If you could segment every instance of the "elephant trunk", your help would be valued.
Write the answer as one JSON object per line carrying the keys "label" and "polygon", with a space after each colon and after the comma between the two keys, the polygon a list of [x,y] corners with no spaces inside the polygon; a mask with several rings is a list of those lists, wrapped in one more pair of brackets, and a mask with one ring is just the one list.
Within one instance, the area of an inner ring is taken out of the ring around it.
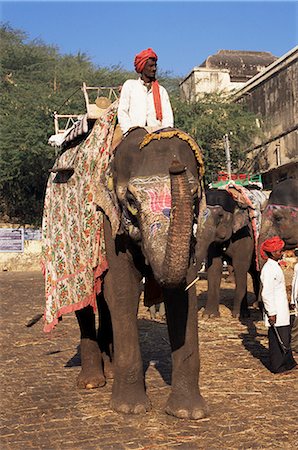
{"label": "elephant trunk", "polygon": [[166,247],[161,284],[168,286],[174,286],[180,284],[186,277],[189,261],[190,241],[192,233],[193,221],[193,199],[185,167],[179,161],[174,160],[169,170],[171,182],[171,199],[172,203],[170,223]]}

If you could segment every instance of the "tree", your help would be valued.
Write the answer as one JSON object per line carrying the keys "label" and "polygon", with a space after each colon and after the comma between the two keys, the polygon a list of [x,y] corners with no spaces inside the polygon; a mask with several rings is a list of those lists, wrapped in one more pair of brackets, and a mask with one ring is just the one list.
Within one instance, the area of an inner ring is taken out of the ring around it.
{"label": "tree", "polygon": [[[28,42],[26,34],[19,30],[15,30],[5,23],[0,28],[0,48],[1,56],[0,79],[1,96],[0,113],[1,138],[0,143],[0,217],[19,223],[41,224],[44,194],[48,175],[48,169],[53,166],[55,158],[55,150],[47,144],[49,136],[54,133],[53,120],[54,111],[63,114],[79,114],[87,112],[81,89],[82,83],[86,82],[88,86],[120,86],[129,78],[137,78],[137,73],[126,71],[119,66],[105,67],[95,67],[86,54],[80,52],[76,55],[61,55],[56,47],[50,46],[38,40]],[[159,81],[169,92],[173,106],[175,119],[175,126],[191,134],[203,150],[206,169],[206,180],[210,181],[213,174],[225,168],[225,155],[223,147],[223,134],[230,133],[232,164],[233,170],[237,169],[239,159],[244,159],[244,149],[248,147],[256,132],[254,116],[246,111],[243,106],[228,102],[226,98],[220,95],[206,96],[199,101],[189,104],[179,100],[179,78],[172,77],[167,73],[159,73]]]}
{"label": "tree", "polygon": [[54,149],[47,145],[48,138],[54,132],[53,123],[53,112],[79,114],[87,112],[81,89],[83,81],[92,86],[120,85],[132,74],[116,66],[112,68],[96,68],[90,61],[88,56],[82,53],[75,55],[60,55],[56,47],[48,46],[38,39],[27,43],[27,36],[23,31],[12,29],[9,25],[5,24],[0,27],[0,45],[1,57],[0,80],[2,94],[0,108],[1,137],[0,144],[0,216],[14,222],[40,225],[41,221],[45,188],[48,176],[48,169],[53,166],[55,155]]}
{"label": "tree", "polygon": [[223,140],[224,134],[229,133],[231,153],[232,170],[239,171],[240,166],[239,162],[245,160],[245,151],[251,144],[258,131],[256,124],[255,116],[246,110],[244,106],[239,104],[230,102],[226,95],[220,94],[205,94],[199,101],[188,103],[182,101],[177,97],[173,99],[173,106],[175,118],[175,125],[191,134],[202,149],[203,153],[206,173],[206,182],[210,182],[215,175],[221,170],[226,170],[226,161]]}

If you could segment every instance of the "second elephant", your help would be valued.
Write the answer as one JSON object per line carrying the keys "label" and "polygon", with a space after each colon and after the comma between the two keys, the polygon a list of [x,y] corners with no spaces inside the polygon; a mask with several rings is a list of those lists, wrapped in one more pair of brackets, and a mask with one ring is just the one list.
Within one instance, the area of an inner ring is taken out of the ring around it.
{"label": "second elephant", "polygon": [[206,208],[205,219],[203,227],[199,237],[199,244],[197,248],[197,260],[202,261],[206,256],[207,264],[206,268],[208,276],[208,295],[204,315],[211,317],[219,316],[219,298],[223,259],[226,259],[233,266],[236,286],[232,313],[233,317],[248,316],[247,289],[247,273],[251,274],[254,286],[254,290],[257,298],[259,290],[259,274],[256,269],[254,243],[253,233],[247,210],[240,208],[227,191],[221,190],[208,190],[206,194],[207,210]]}

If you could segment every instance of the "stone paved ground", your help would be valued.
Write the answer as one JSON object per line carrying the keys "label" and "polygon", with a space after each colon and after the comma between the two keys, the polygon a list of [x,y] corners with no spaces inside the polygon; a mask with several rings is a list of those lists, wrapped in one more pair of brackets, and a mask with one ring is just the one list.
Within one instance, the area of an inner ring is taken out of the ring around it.
{"label": "stone paved ground", "polygon": [[[150,320],[147,311],[141,305],[139,317],[140,337],[149,397],[152,402],[152,411],[141,417],[118,415],[109,408],[111,381],[102,389],[80,392],[76,387],[76,378],[80,369],[77,348],[79,342],[76,321],[72,315],[66,316],[51,335],[43,334],[41,321],[30,328],[25,326],[28,321],[43,310],[43,281],[39,272],[9,272],[0,274],[1,340],[1,449],[15,450],[22,449],[146,450],[171,449],[189,450],[198,449],[298,449],[297,422],[297,372],[286,376],[275,376],[267,370],[267,342],[266,331],[259,319],[258,311],[252,309],[252,319],[243,324],[230,318],[230,303],[232,296],[232,285],[225,284],[222,293],[224,303],[221,307],[222,317],[214,321],[208,321],[200,318],[199,327],[201,358],[201,390],[210,408],[209,417],[197,422],[179,420],[166,415],[162,410],[170,389],[170,363],[168,339],[165,323]],[[197,286],[199,297],[199,317],[205,301],[206,281],[200,281]]]}

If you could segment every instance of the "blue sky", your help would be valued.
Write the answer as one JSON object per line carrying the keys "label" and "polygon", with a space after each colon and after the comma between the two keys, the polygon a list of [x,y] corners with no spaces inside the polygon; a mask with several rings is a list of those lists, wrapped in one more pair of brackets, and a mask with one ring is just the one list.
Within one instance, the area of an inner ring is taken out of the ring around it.
{"label": "blue sky", "polygon": [[109,67],[115,65],[120,65],[127,70],[133,70],[133,60],[136,53],[145,48],[152,47],[159,56],[159,67],[173,75],[186,76],[194,66],[199,65],[210,55],[222,49],[268,51],[280,57],[296,45],[298,40],[298,3],[293,1],[233,1],[229,2],[221,1],[162,1],[140,1],[89,1],[21,1],[1,0],[1,21],[9,23],[12,27],[25,31],[30,39],[42,39],[46,44],[58,46],[60,52],[75,54],[79,51],[87,54],[95,65]]}

